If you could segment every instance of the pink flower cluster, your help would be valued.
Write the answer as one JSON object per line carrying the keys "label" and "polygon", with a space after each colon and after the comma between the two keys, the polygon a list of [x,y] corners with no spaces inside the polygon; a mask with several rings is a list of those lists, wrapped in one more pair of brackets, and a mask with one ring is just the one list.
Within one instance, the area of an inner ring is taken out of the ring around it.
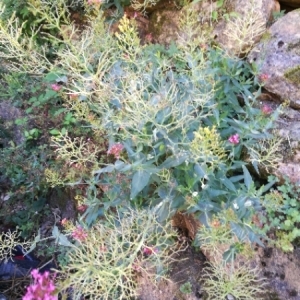
{"label": "pink flower cluster", "polygon": [[75,239],[81,242],[82,241],[83,241],[87,238],[88,234],[87,233],[81,226],[77,226],[72,233],[71,236]]}
{"label": "pink flower cluster", "polygon": [[112,145],[108,151],[107,150],[107,154],[112,155],[117,159],[121,158],[120,157],[120,154],[124,148],[124,147],[121,143],[117,143],[113,145]]}
{"label": "pink flower cluster", "polygon": [[264,115],[268,115],[272,113],[272,109],[269,105],[265,104],[264,104],[262,108],[261,109],[261,110]]}
{"label": "pink flower cluster", "polygon": [[47,271],[42,274],[39,273],[37,269],[33,269],[35,270],[32,270],[31,274],[34,280],[34,283],[28,287],[25,296],[23,296],[22,300],[56,300],[59,298],[55,295],[54,294],[55,290],[55,286],[53,280],[54,279],[50,277],[49,271],[48,273]]}
{"label": "pink flower cluster", "polygon": [[230,136],[228,139],[229,142],[235,145],[239,143],[239,137],[238,133],[235,134]]}
{"label": "pink flower cluster", "polygon": [[51,89],[54,91],[58,92],[62,87],[61,85],[54,83],[55,84],[51,84]]}
{"label": "pink flower cluster", "polygon": [[143,248],[143,253],[145,256],[149,256],[155,253],[158,253],[158,249],[154,247],[150,247],[146,246]]}
{"label": "pink flower cluster", "polygon": [[88,207],[86,204],[82,204],[78,206],[77,209],[78,211],[83,213],[84,212],[85,212]]}
{"label": "pink flower cluster", "polygon": [[268,80],[269,79],[269,75],[267,74],[260,74],[258,77],[260,81],[264,82]]}

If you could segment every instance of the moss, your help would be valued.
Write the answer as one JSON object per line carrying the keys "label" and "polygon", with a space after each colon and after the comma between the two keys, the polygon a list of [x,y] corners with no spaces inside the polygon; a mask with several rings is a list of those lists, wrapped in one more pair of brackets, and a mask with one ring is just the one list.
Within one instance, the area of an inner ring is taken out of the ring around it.
{"label": "moss", "polygon": [[300,65],[297,66],[289,69],[284,73],[284,77],[289,81],[294,84],[300,85]]}
{"label": "moss", "polygon": [[296,41],[298,42],[290,43],[287,48],[288,50],[289,51],[295,53],[295,54],[300,56],[300,40]]}
{"label": "moss", "polygon": [[267,42],[271,40],[272,36],[272,34],[268,31],[267,31],[262,35],[261,40],[263,42]]}

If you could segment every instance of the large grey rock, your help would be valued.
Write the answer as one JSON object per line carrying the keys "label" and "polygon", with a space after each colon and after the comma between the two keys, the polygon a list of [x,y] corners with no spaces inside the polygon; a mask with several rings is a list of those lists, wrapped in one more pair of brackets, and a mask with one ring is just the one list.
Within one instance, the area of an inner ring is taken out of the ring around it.
{"label": "large grey rock", "polygon": [[300,112],[291,108],[286,108],[283,113],[279,118],[277,122],[277,131],[278,135],[282,137],[283,141],[280,151],[283,158],[279,163],[277,168],[274,173],[280,178],[282,183],[284,181],[284,177],[288,177],[292,183],[300,184]]}
{"label": "large grey rock", "polygon": [[257,64],[260,73],[263,77],[264,81],[264,87],[269,91],[279,96],[283,102],[285,100],[290,100],[290,106],[297,109],[300,109],[300,10],[294,10],[281,18],[271,26],[260,43],[254,48],[248,56],[249,61]]}

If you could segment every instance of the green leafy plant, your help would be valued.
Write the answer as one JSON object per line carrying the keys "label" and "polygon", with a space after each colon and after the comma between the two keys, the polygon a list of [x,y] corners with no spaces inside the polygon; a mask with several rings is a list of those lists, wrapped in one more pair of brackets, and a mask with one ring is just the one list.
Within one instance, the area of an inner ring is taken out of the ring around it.
{"label": "green leafy plant", "polygon": [[270,193],[266,194],[264,198],[263,205],[266,210],[266,216],[264,222],[265,223],[264,227],[266,231],[273,229],[275,229],[276,238],[275,243],[276,244],[285,251],[293,251],[294,248],[292,244],[296,239],[300,237],[300,231],[299,227],[300,219],[300,215],[299,211],[300,207],[299,200],[298,202],[300,192],[296,185],[292,183],[286,176],[285,181],[283,185],[278,186],[276,190],[272,190]]}
{"label": "green leafy plant", "polygon": [[192,292],[192,286],[190,282],[185,282],[187,283],[182,284],[179,289],[183,294],[191,294]]}
{"label": "green leafy plant", "polygon": [[118,212],[115,216],[111,215],[99,222],[89,229],[85,228],[81,225],[74,226],[68,221],[64,221],[65,234],[73,237],[74,243],[70,243],[61,232],[56,234],[58,243],[65,246],[69,246],[70,251],[66,254],[68,258],[68,263],[62,266],[62,269],[58,271],[61,275],[61,281],[58,288],[62,293],[67,292],[72,288],[72,296],[78,300],[81,296],[90,297],[94,299],[120,299],[135,296],[137,292],[134,278],[137,273],[146,272],[154,282],[165,277],[165,273],[169,262],[173,260],[172,253],[180,250],[173,249],[175,232],[167,225],[163,226],[157,222],[156,215],[148,211],[131,211]]}
{"label": "green leafy plant", "polygon": [[22,247],[25,251],[30,248],[29,247],[30,243],[29,241],[21,241],[20,238],[20,232],[16,231],[10,232],[12,231],[8,231],[6,232],[2,232],[0,238],[0,260],[6,260],[13,257],[13,252],[14,248],[18,245]]}
{"label": "green leafy plant", "polygon": [[260,275],[258,269],[254,269],[249,266],[245,264],[242,264],[230,271],[221,264],[215,264],[206,270],[206,277],[203,284],[203,289],[207,292],[208,300],[219,299],[231,299],[246,300],[263,299],[258,295],[263,292],[265,284],[263,280],[259,277]]}
{"label": "green leafy plant", "polygon": [[[35,32],[27,36],[21,34],[23,26],[14,16],[6,23],[1,22],[0,39],[0,56],[9,63],[7,71],[33,74],[41,79],[27,104],[28,115],[39,109],[59,119],[32,127],[42,131],[35,146],[42,142],[54,148],[48,158],[53,163],[43,165],[46,187],[67,186],[80,187],[87,209],[80,219],[90,226],[100,217],[118,208],[131,207],[154,211],[162,223],[179,209],[193,214],[203,224],[222,211],[232,210],[237,219],[229,225],[240,241],[246,235],[252,243],[259,239],[246,223],[253,211],[260,209],[261,196],[272,186],[272,182],[265,186],[258,185],[252,178],[248,169],[250,163],[258,173],[261,162],[270,168],[278,163],[273,151],[267,152],[267,144],[275,148],[279,145],[272,142],[272,128],[281,108],[266,114],[256,104],[256,98],[260,93],[260,86],[251,65],[236,57],[230,57],[218,48],[200,45],[193,37],[197,19],[192,16],[185,29],[189,38],[173,44],[168,48],[160,45],[141,44],[135,20],[124,16],[120,21],[118,30],[114,35],[108,34],[108,27],[102,12],[93,11],[87,17],[87,24],[79,29],[72,23],[66,4],[61,0],[57,0],[45,9],[41,8],[42,1],[35,7],[37,15],[44,19],[46,29],[55,29],[55,35],[47,31],[47,37],[55,47],[54,55],[55,59],[49,58],[46,43],[38,46],[34,43]],[[245,29],[237,39],[239,43],[259,35],[262,27],[260,21],[255,28],[241,26],[243,19],[230,20],[238,35],[241,27]],[[250,25],[255,18],[252,7],[246,23]],[[36,116],[35,123],[46,121]],[[218,1],[220,7],[226,2]]]}
{"label": "green leafy plant", "polygon": [[286,14],[286,10],[281,10],[279,11],[273,12],[273,19],[271,24],[267,24],[270,26],[275,22]]}

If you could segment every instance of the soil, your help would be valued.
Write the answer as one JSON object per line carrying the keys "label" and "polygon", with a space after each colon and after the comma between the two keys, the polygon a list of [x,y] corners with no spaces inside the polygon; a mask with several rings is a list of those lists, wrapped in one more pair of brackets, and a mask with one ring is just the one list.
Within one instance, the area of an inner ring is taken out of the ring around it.
{"label": "soil", "polygon": [[[206,260],[205,256],[199,251],[195,251],[195,249],[189,246],[184,250],[186,251],[179,252],[177,256],[173,258],[176,260],[170,266],[169,274],[167,280],[162,280],[156,285],[150,281],[148,276],[141,274],[138,278],[138,283],[140,294],[138,300],[192,300],[203,299],[204,294],[201,288],[201,276]],[[180,292],[180,288],[185,284],[190,284],[191,288],[187,293]]]}
{"label": "soil", "polygon": [[[203,269],[206,265],[207,259],[200,251],[196,251],[194,247],[188,246],[185,251],[181,252],[174,263],[171,266],[168,280],[163,280],[156,285],[151,282],[145,274],[141,274],[138,279],[138,284],[140,288],[140,295],[138,300],[206,300],[207,294],[201,289],[201,282],[203,274]],[[258,299],[269,300],[300,300],[300,287],[299,283],[300,273],[300,248],[296,248],[294,252],[290,253],[284,253],[280,250],[275,248],[266,246],[265,248],[259,247],[256,248],[256,256],[253,261],[260,271],[261,277],[265,279],[266,284],[265,293],[262,295],[258,295]],[[184,293],[179,290],[185,283],[189,283],[191,287],[190,293]]]}

